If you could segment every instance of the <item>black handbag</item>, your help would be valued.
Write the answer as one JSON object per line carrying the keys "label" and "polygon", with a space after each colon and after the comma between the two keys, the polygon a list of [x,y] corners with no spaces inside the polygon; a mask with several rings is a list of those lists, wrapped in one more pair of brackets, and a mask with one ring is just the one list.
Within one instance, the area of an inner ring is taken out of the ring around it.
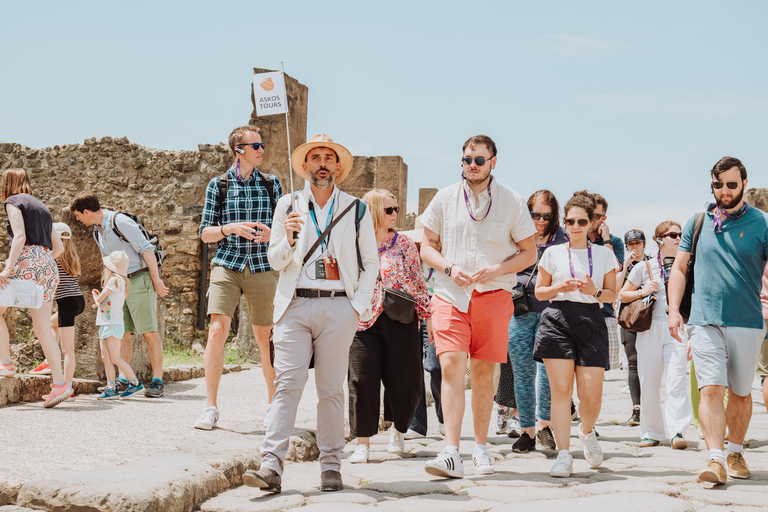
{"label": "black handbag", "polygon": [[539,257],[526,284],[517,283],[513,288],[511,292],[514,306],[514,316],[520,316],[529,312],[530,312],[529,302],[527,296],[527,289],[531,282],[537,270],[540,259]]}
{"label": "black handbag", "polygon": [[409,324],[414,321],[416,314],[415,305],[416,307],[416,299],[408,293],[390,288],[383,288],[382,304],[385,314],[392,320],[405,324]]}

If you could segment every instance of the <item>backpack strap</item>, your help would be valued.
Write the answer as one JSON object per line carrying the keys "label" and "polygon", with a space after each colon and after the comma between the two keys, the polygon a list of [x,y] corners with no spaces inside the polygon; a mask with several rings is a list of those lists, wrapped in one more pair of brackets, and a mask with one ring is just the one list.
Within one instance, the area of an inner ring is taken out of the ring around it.
{"label": "backpack strap", "polygon": [[356,215],[355,219],[356,239],[356,250],[358,266],[359,273],[365,270],[362,260],[359,245],[359,235],[360,223],[365,214],[367,207],[366,203],[365,203],[359,199],[356,199]]}
{"label": "backpack strap", "polygon": [[120,240],[124,242],[129,242],[119,229],[116,224],[116,218],[118,214],[123,214],[130,218],[136,222],[136,220],[131,215],[124,212],[119,211],[115,211],[111,220],[111,225],[113,232],[117,235]]}
{"label": "backpack strap", "polygon": [[696,250],[699,237],[703,226],[705,214],[703,213],[697,213],[694,219],[693,234],[691,248],[691,260],[695,259]]}
{"label": "backpack strap", "polygon": [[220,225],[223,221],[223,214],[226,203],[226,197],[228,189],[228,174],[229,173],[225,172],[218,177],[218,181],[219,201],[219,219]]}
{"label": "backpack strap", "polygon": [[275,207],[276,209],[276,203],[274,195],[272,175],[258,171],[263,181],[269,197],[272,217],[274,217]]}

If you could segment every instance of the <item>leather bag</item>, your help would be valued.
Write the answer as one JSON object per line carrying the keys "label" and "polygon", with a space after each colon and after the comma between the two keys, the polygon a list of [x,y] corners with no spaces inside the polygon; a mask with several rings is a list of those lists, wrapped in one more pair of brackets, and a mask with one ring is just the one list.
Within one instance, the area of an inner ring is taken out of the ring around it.
{"label": "leather bag", "polygon": [[[622,309],[618,321],[621,326],[628,331],[635,332],[642,332],[646,331],[651,327],[653,311],[653,307],[657,299],[654,294],[643,299],[639,298]],[[650,264],[648,260],[645,261],[649,279],[653,280]]]}

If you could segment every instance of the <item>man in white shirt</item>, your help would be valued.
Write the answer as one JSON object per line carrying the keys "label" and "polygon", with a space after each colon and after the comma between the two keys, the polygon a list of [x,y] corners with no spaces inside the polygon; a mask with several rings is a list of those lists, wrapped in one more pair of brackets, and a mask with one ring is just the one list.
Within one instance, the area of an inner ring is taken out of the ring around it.
{"label": "man in white shirt", "polygon": [[434,339],[443,374],[442,389],[442,403],[446,434],[446,448],[437,458],[427,463],[425,469],[429,474],[451,478],[463,478],[463,468],[458,448],[464,411],[464,377],[469,355],[472,381],[472,404],[475,445],[473,456],[476,474],[492,474],[494,470],[486,445],[494,392],[493,375],[496,364],[507,361],[508,327],[513,310],[511,291],[516,283],[516,272],[533,265],[537,259],[534,238],[536,230],[524,199],[514,191],[498,183],[490,174],[497,164],[496,145],[489,136],[479,135],[470,138],[463,146],[462,167],[462,181],[438,191],[422,217],[425,228],[421,256],[425,263],[438,270],[432,306]]}
{"label": "man in white shirt", "polygon": [[339,453],[344,449],[344,386],[348,368],[349,349],[360,320],[372,319],[371,305],[379,264],[375,234],[370,214],[363,203],[338,189],[337,185],[347,177],[352,167],[352,156],[347,149],[321,133],[296,149],[292,155],[292,169],[309,182],[303,190],[281,198],[276,207],[268,253],[269,264],[280,273],[274,307],[274,333],[276,389],[269,415],[266,436],[261,446],[262,462],[260,471],[247,470],[242,479],[246,485],[277,493],[281,492],[281,477],[300,398],[308,376],[308,368],[313,357],[318,398],[317,413],[317,439],[320,452],[321,491],[342,490]]}

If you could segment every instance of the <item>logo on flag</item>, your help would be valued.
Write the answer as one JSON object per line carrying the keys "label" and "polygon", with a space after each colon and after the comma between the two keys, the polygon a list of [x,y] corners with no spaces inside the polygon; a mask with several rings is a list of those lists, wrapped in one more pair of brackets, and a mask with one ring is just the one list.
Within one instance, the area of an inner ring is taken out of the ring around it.
{"label": "logo on flag", "polygon": [[253,83],[254,96],[257,116],[264,116],[287,113],[288,109],[285,87],[284,76],[281,72],[269,72],[267,73],[254,74]]}

